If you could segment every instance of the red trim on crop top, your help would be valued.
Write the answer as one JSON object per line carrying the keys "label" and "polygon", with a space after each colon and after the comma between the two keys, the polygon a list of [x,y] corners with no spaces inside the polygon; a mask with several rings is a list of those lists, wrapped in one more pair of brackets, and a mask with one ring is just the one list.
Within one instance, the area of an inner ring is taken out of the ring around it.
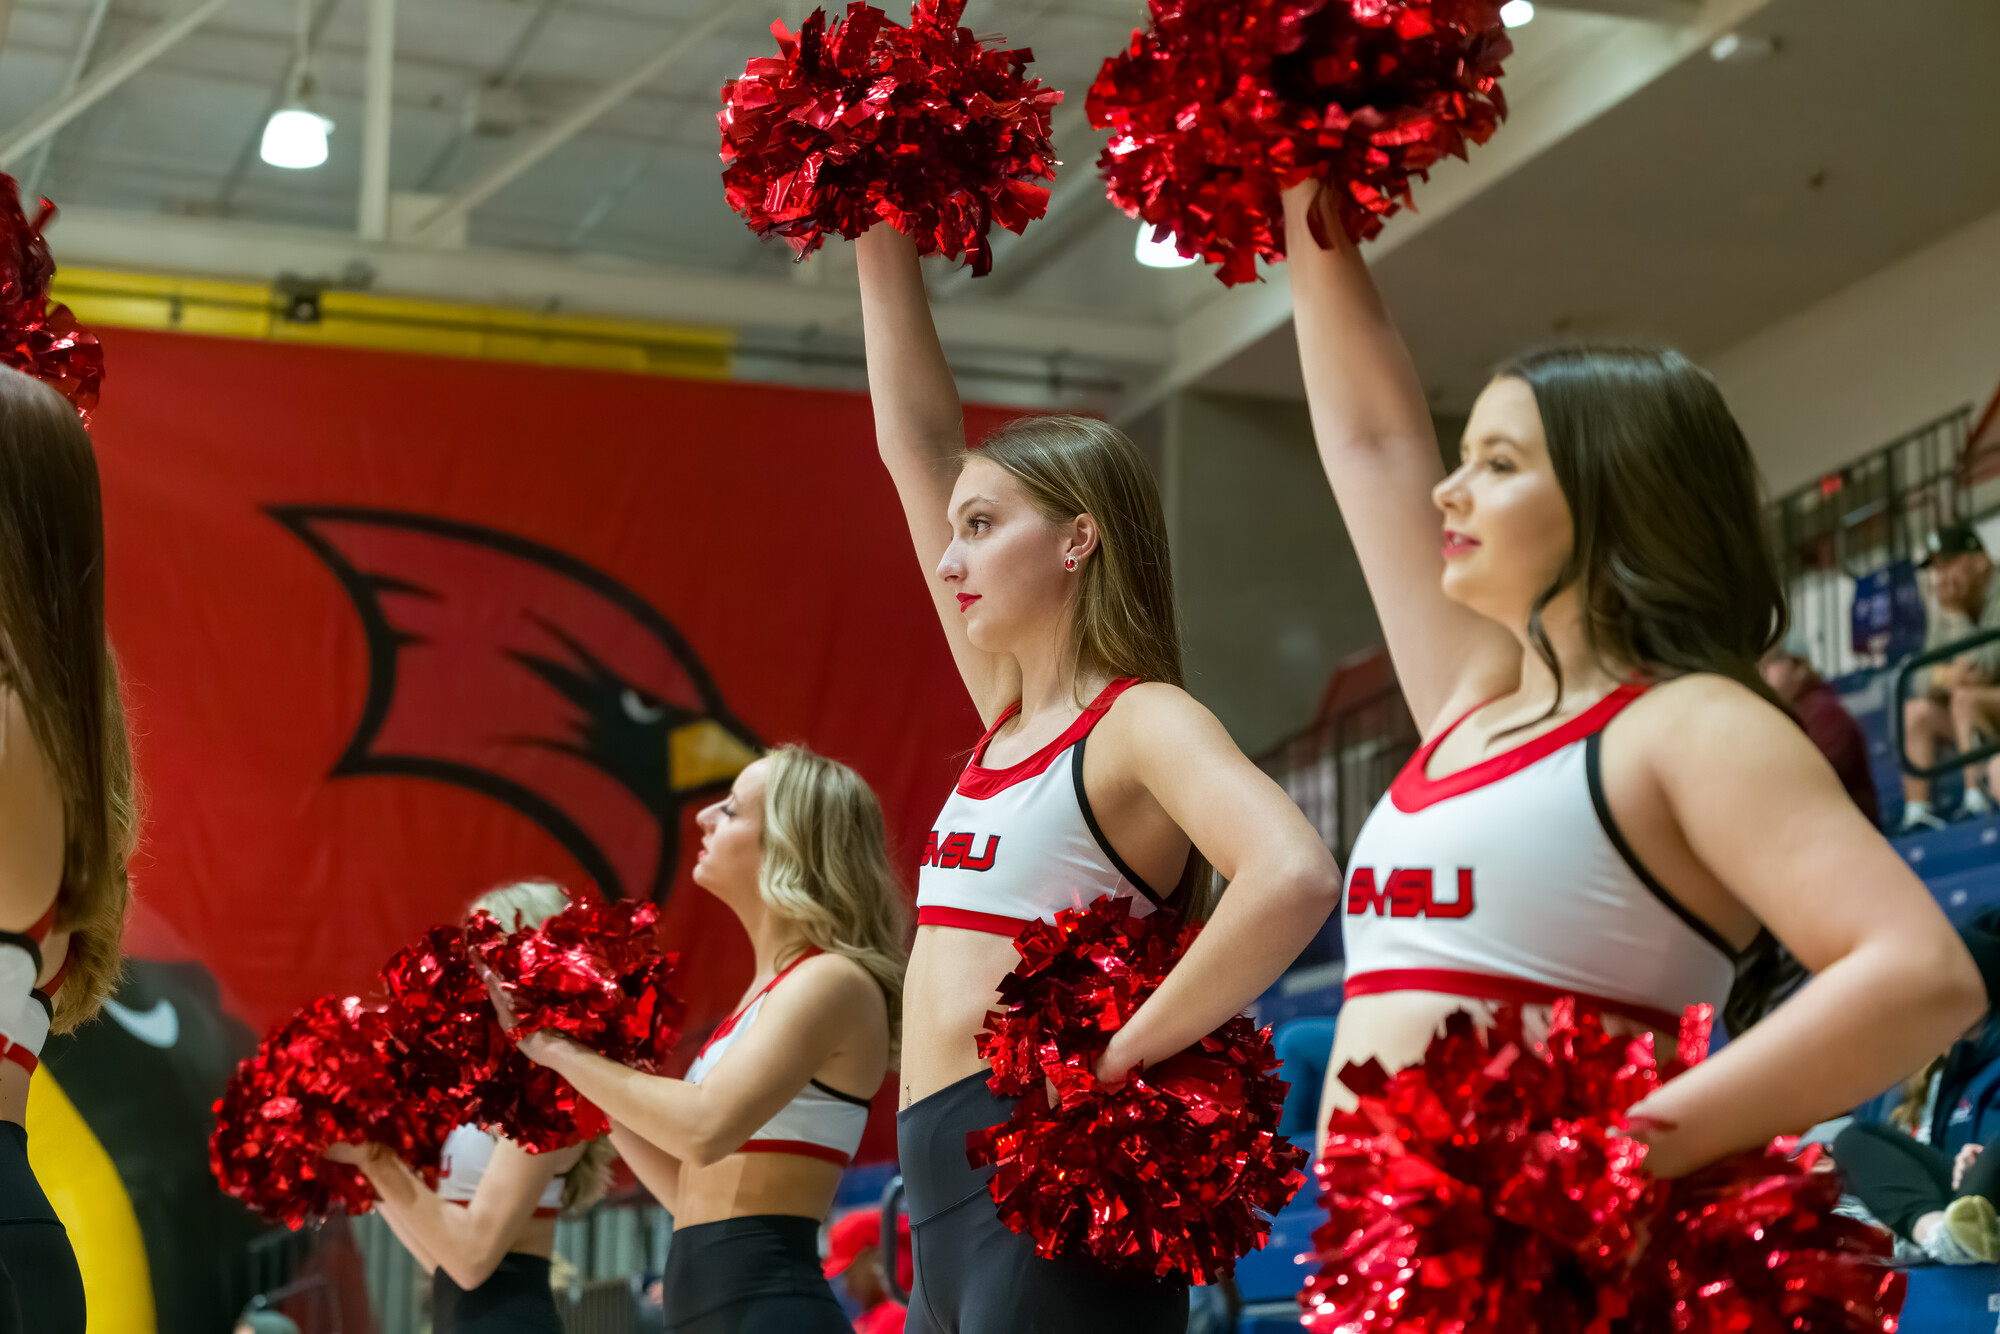
{"label": "red trim on crop top", "polygon": [[823,952],[817,946],[810,946],[807,951],[778,973],[737,1011],[722,1022],[709,1036],[697,1054],[697,1059],[706,1054],[710,1047],[733,1031],[744,1015],[763,998],[794,969],[807,960]]}
{"label": "red trim on crop top", "polygon": [[1429,806],[1501,780],[1598,731],[1649,688],[1650,682],[1622,684],[1576,717],[1513,748],[1434,780],[1426,774],[1429,760],[1443,741],[1480,709],[1493,702],[1489,700],[1475,706],[1425,744],[1412,757],[1392,783],[1388,794],[1397,810],[1410,815]]}
{"label": "red trim on crop top", "polygon": [[1138,677],[1114,679],[1071,724],[1061,735],[1022,761],[1003,769],[986,769],[980,763],[990,742],[1004,724],[1020,711],[1019,701],[1010,704],[975,746],[971,759],[958,781],[956,791],[961,795],[978,799],[990,798],[1009,787],[1043,774],[1057,757],[1091,731],[1124,692],[1140,682]]}
{"label": "red trim on crop top", "polygon": [[1566,996],[1574,998],[1583,1007],[1624,1016],[1661,1032],[1678,1032],[1681,1017],[1651,1006],[1580,992],[1515,977],[1464,971],[1433,969],[1385,969],[1359,974],[1346,980],[1343,989],[1344,998],[1410,991],[1425,991],[1474,999],[1528,1005],[1544,1005]]}
{"label": "red trim on crop top", "polygon": [[851,1160],[851,1155],[832,1147],[807,1141],[768,1139],[753,1139],[744,1143],[736,1151],[740,1153],[784,1153],[822,1160],[844,1168]]}

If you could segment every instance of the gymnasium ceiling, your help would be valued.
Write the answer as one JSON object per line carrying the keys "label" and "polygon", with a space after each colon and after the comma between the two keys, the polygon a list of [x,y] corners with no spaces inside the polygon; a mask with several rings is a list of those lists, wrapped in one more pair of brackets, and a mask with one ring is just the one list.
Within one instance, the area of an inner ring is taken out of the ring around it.
{"label": "gymnasium ceiling", "polygon": [[[750,56],[772,50],[769,21],[803,19],[802,0],[401,0],[396,16],[382,239],[360,237],[370,10],[395,0],[309,0],[316,106],[337,123],[326,166],[292,173],[259,162],[256,140],[294,75],[294,0],[11,0],[0,1],[0,164],[64,206],[51,240],[65,264],[267,279],[287,275],[402,294],[733,327],[741,335],[740,374],[854,385],[859,317],[849,251],[837,244],[804,265],[752,237],[723,204],[716,157],[716,88]],[[1563,330],[1643,332],[1675,339],[1698,354],[1723,347],[2000,205],[2000,136],[1973,126],[2000,42],[2000,7],[1987,0],[1545,0],[1508,67],[1512,120],[1469,164],[1450,163],[1370,251],[1441,408],[1461,406],[1494,358],[1523,341]],[[1103,138],[1082,123],[1081,100],[1098,65],[1144,16],[1143,0],[970,0],[967,26],[1035,49],[1037,73],[1072,96],[1056,124],[1065,166],[1047,219],[1001,244],[994,276],[973,282],[941,266],[932,274],[941,325],[971,395],[1093,405],[1129,416],[1186,384],[1289,397],[1298,392],[1283,279],[1225,292],[1204,269],[1145,270],[1131,258],[1135,226],[1103,200],[1090,167]],[[190,31],[48,136],[41,130],[174,18],[211,10]],[[1766,59],[1721,64],[1705,52],[1729,32],[1777,39]],[[634,91],[564,137],[564,119],[651,62]]]}

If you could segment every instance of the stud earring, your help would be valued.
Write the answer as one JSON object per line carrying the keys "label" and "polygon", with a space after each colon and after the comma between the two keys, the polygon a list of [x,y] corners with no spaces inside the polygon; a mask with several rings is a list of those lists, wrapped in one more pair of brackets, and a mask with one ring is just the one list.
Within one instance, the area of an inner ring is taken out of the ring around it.
{"label": "stud earring", "polygon": [[1074,572],[1078,566],[1077,557],[1071,556],[1064,559],[1064,567],[1067,571]]}

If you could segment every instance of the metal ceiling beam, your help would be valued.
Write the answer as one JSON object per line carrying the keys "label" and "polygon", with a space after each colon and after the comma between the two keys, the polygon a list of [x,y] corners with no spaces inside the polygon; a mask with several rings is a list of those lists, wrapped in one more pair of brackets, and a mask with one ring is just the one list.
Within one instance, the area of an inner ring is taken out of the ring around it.
{"label": "metal ceiling beam", "polygon": [[1698,0],[1537,0],[1538,6],[1553,10],[1583,12],[1668,23],[1685,24],[1697,21],[1700,17],[1701,5]]}
{"label": "metal ceiling beam", "polygon": [[739,8],[739,0],[713,0],[706,11],[632,69],[556,121],[512,153],[448,196],[417,228],[418,239],[436,237],[509,184],[658,75],[694,47],[724,26]]}
{"label": "metal ceiling beam", "polygon": [[368,39],[364,93],[363,157],[358,205],[358,235],[365,241],[383,241],[388,237],[396,0],[368,0]]}
{"label": "metal ceiling beam", "polygon": [[0,168],[8,167],[123,84],[225,6],[230,0],[195,0],[183,13],[165,20],[111,58],[67,95],[58,97],[0,141]]}
{"label": "metal ceiling beam", "polygon": [[[75,206],[64,209],[48,235],[59,264],[269,281],[281,275],[334,281],[356,270],[373,274],[370,290],[428,298],[731,327],[859,332],[859,292],[851,283],[812,288],[785,277],[761,278],[721,272],[493,249],[451,250],[362,242],[350,232],[267,226],[230,220],[177,217]],[[1071,315],[999,300],[940,308],[939,332],[953,351],[1000,350],[1046,356],[1058,348],[1072,359],[1127,366],[1163,363],[1168,351],[1166,332],[1157,322]]]}
{"label": "metal ceiling beam", "polygon": [[[1444,164],[1430,181],[1414,190],[1416,207],[1390,221],[1381,235],[1362,249],[1369,262],[1383,258],[1500,181],[1640,91],[1764,7],[1770,0],[1706,0],[1696,24],[1674,28],[1643,24],[1618,25],[1594,50],[1571,62],[1529,96],[1513,101],[1508,122],[1488,145],[1473,150],[1470,162]],[[1198,381],[1290,322],[1292,310],[1287,276],[1274,266],[1263,281],[1233,288],[1180,320],[1171,330],[1172,360],[1159,376],[1116,406],[1112,420],[1128,422]]]}
{"label": "metal ceiling beam", "polygon": [[[94,0],[59,96],[66,97],[72,94],[80,83],[94,53],[111,0]],[[22,197],[30,200],[37,195],[57,136],[52,134],[37,147],[33,163],[20,176]],[[0,0],[0,34],[4,34],[6,0]]]}

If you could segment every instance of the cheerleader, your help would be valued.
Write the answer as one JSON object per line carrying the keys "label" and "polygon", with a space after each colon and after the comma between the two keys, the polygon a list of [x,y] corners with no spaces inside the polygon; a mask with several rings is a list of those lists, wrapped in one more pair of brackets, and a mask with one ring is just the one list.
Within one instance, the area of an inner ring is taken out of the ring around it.
{"label": "cheerleader", "polygon": [[[612,1142],[676,1223],[661,1287],[667,1330],[677,1334],[850,1334],[852,1328],[821,1270],[817,1234],[866,1127],[871,1099],[893,1063],[905,963],[902,895],[887,859],[882,811],[865,781],[851,769],[799,746],[777,748],[739,773],[727,798],[700,812],[701,847],[692,878],[736,913],[755,951],[756,973],[737,1010],[713,1032],[682,1080],[642,1074],[544,1029],[523,1039],[521,1052],[561,1074],[613,1119]],[[503,1023],[513,1024],[505,995],[494,988]]]}
{"label": "cheerleader", "polygon": [[1140,916],[1164,907],[1201,917],[1212,864],[1231,886],[1205,931],[1154,995],[1110,1041],[1097,1070],[1106,1085],[1181,1051],[1244,1008],[1296,958],[1338,898],[1338,871],[1314,830],[1278,787],[1243,756],[1211,714],[1184,691],[1166,531],[1155,482],[1133,443],[1105,422],[1069,417],[1024,418],[968,451],[957,392],[932,323],[913,243],[891,227],[876,226],[858,241],[868,369],[880,452],[901,499],[915,548],[961,676],[987,730],[940,814],[919,871],[919,924],[910,966],[899,1134],[917,1268],[907,1328],[929,1332],[1182,1330],[1188,1314],[1184,1284],[1115,1277],[1087,1263],[1038,1259],[1031,1238],[1007,1230],[966,1155],[966,1134],[1009,1120],[1013,1101],[992,1095],[976,1042],[1001,980],[1020,961],[1012,941],[1026,923],[1115,894],[1130,898]]}
{"label": "cheerleader", "polygon": [[[455,1127],[445,1143],[435,1192],[384,1144],[334,1144],[323,1151],[327,1158],[359,1167],[374,1189],[382,1218],[432,1279],[432,1317],[435,1334],[563,1334],[549,1274],[558,1215],[584,1212],[601,1198],[609,1181],[612,1149],[604,1139],[536,1155],[473,1124]],[[485,910],[508,930],[535,926],[569,906],[567,894],[553,882],[529,881],[497,889],[476,900],[467,916]]]}
{"label": "cheerleader", "polygon": [[0,366],[0,1265],[11,1279],[22,1328],[41,1334],[84,1334],[86,1294],[67,1235],[29,1166],[25,1126],[30,1081],[47,1034],[70,1030],[94,1016],[116,985],[128,889],[126,865],[137,827],[134,781],[115,669],[104,622],[105,555],[98,474],[90,437],[69,404],[56,391],[21,373]]}
{"label": "cheerleader", "polygon": [[[1755,464],[1712,379],[1672,350],[1624,345],[1562,345],[1505,363],[1477,399],[1450,471],[1442,463],[1422,384],[1352,245],[1323,250],[1307,240],[1315,183],[1285,196],[1296,326],[1317,445],[1379,613],[1404,695],[1425,741],[1365,824],[1351,856],[1343,914],[1348,973],[1321,1116],[1354,1103],[1338,1072],[1373,1057],[1391,1071],[1415,1063],[1447,1014],[1507,1000],[1535,1007],[1566,994],[1609,1015],[1614,1028],[1672,1034],[1683,1007],[1702,1001],[1727,1011],[1733,1042],[1632,1109],[1653,1173],[1670,1178],[1816,1123],[1875,1094],[1952,1042],[1986,1006],[1978,972],[1921,883],[1853,806],[1826,762],[1760,682],[1757,662],[1784,632],[1784,598],[1765,545]],[[1816,977],[1766,1018],[1757,980],[1779,942]]]}

